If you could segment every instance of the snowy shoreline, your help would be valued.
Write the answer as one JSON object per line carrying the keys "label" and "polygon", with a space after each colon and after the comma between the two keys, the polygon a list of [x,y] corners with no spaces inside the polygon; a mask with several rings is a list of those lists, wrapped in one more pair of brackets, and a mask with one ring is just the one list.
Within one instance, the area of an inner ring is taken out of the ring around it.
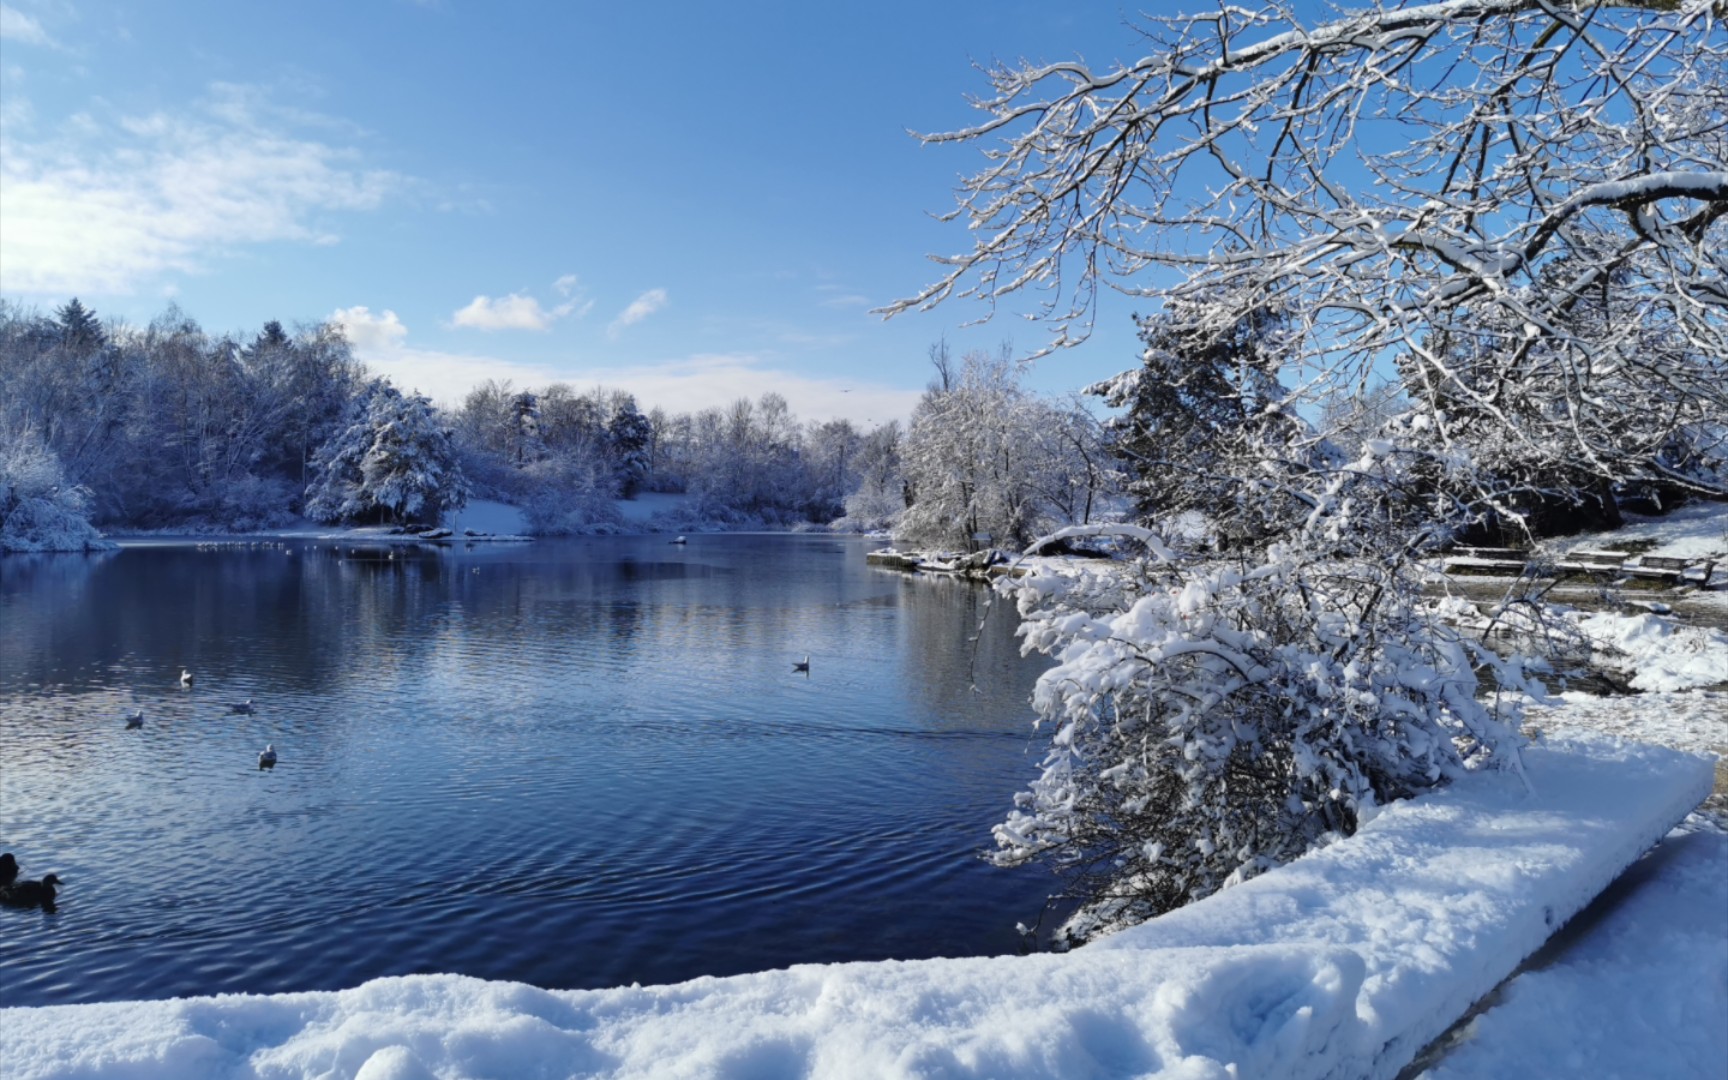
{"label": "snowy shoreline", "polygon": [[1049,1077],[1120,1075],[1306,1077],[1391,1076],[1684,816],[1711,787],[1711,762],[1679,752],[1595,737],[1530,750],[1531,792],[1507,772],[1477,773],[1448,790],[1391,806],[1351,837],[1219,894],[1066,954],[805,966],[666,986],[563,992],[444,974],[377,979],[350,990],[0,1010],[11,1076],[21,1080],[81,1077],[357,1077],[367,1080],[514,1075],[759,1077],[763,1075]]}

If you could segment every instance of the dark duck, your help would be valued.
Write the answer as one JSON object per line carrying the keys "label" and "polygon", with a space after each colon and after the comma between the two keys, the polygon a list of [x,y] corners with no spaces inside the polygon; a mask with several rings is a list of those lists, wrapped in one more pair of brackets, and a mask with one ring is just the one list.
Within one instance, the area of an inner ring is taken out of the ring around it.
{"label": "dark duck", "polygon": [[48,911],[54,911],[57,887],[62,883],[57,875],[50,873],[38,881],[33,880],[15,881],[0,888],[0,904],[15,907],[40,907]]}

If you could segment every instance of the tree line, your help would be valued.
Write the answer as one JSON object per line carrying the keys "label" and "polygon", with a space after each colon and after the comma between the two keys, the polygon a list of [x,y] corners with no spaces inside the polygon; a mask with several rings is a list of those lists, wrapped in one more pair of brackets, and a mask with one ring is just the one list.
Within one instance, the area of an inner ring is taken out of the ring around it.
{"label": "tree line", "polygon": [[448,411],[365,370],[334,323],[303,324],[292,332],[273,320],[252,335],[213,335],[173,305],[143,328],[103,322],[75,297],[48,315],[0,303],[0,528],[10,550],[85,546],[99,529],[237,531],[273,528],[301,516],[328,523],[429,524],[476,497],[522,506],[535,533],[552,535],[622,528],[617,502],[649,491],[689,495],[682,513],[691,526],[783,528],[809,524],[857,530],[893,529],[917,544],[966,548],[982,540],[1017,545],[1054,526],[1090,519],[1104,503],[1115,475],[1104,462],[1098,424],[1082,406],[1027,393],[1008,350],[954,359],[943,344],[931,350],[936,376],[907,426],[892,421],[865,432],[846,419],[803,423],[777,392],[687,414],[641,408],[631,394],[601,386],[582,391],[562,382],[532,389],[488,379]]}

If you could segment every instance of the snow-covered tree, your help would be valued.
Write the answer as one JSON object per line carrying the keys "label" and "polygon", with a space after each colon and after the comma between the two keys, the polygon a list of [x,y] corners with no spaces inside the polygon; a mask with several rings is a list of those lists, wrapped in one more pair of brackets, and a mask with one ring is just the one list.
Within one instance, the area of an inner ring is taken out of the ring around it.
{"label": "snow-covered tree", "polygon": [[[1441,0],[1339,11],[1277,1],[1146,20],[1142,60],[1098,72],[1079,62],[993,68],[981,124],[930,140],[984,144],[985,166],[963,183],[958,210],[972,239],[939,280],[891,312],[972,296],[993,306],[1036,295],[1056,349],[1086,338],[1103,288],[1140,297],[1156,319],[1146,365],[1116,388],[1122,405],[1247,437],[1201,437],[1188,451],[1222,454],[1203,474],[1150,475],[1180,463],[1141,452],[1142,493],[1181,498],[1186,478],[1241,533],[1226,559],[1201,559],[1159,539],[1126,584],[1031,582],[1021,594],[1029,644],[1059,658],[1036,699],[1053,741],[1042,775],[997,836],[1005,862],[1047,855],[1079,870],[1101,919],[1143,915],[1254,872],[1334,829],[1348,830],[1381,800],[1438,783],[1466,762],[1517,764],[1516,711],[1491,717],[1478,704],[1474,666],[1489,659],[1423,612],[1411,567],[1417,557],[1484,515],[1516,520],[1523,491],[1570,501],[1650,481],[1721,491],[1720,436],[1728,402],[1728,12],[1724,0]],[[1383,381],[1395,363],[1409,408],[1364,439],[1295,422]],[[1276,349],[1260,360],[1252,347],[1264,328],[1276,329]]]}
{"label": "snow-covered tree", "polygon": [[864,438],[849,420],[838,419],[808,426],[804,434],[805,449],[803,457],[806,468],[806,484],[808,492],[807,516],[814,520],[829,521],[843,514],[847,498],[860,484],[859,467]]}
{"label": "snow-covered tree", "polygon": [[640,490],[650,474],[653,430],[647,418],[640,411],[632,395],[620,392],[611,397],[606,428],[608,456],[612,462],[618,491],[623,498],[632,498]]}
{"label": "snow-covered tree", "polygon": [[77,552],[112,547],[89,522],[89,491],[68,482],[58,459],[33,432],[0,428],[0,553],[51,552]]}
{"label": "snow-covered tree", "polygon": [[1277,312],[1257,309],[1236,324],[1203,335],[1192,329],[1193,322],[1170,314],[1142,320],[1139,334],[1143,347],[1140,366],[1088,389],[1123,412],[1109,422],[1112,449],[1129,464],[1134,477],[1128,486],[1142,519],[1168,521],[1186,513],[1205,518],[1214,537],[1226,544],[1257,540],[1287,527],[1293,508],[1266,485],[1244,485],[1238,480],[1245,470],[1301,471],[1308,428],[1286,407],[1288,392],[1278,379],[1286,355]]}
{"label": "snow-covered tree", "polygon": [[349,424],[319,449],[314,460],[314,480],[306,495],[306,515],[326,522],[372,520],[435,523],[444,511],[465,506],[469,488],[458,462],[451,434],[426,398],[418,394],[404,395],[386,380],[374,380],[357,401]]}
{"label": "snow-covered tree", "polygon": [[[1399,357],[1407,395],[1428,421],[1407,451],[1451,455],[1486,437],[1488,427],[1538,460],[1560,455],[1617,485],[1651,477],[1709,487],[1709,468],[1677,473],[1662,436],[1718,419],[1728,407],[1728,33],[1723,0],[1442,0],[1425,4],[1376,4],[1308,23],[1300,6],[1280,1],[1146,21],[1143,60],[1098,72],[1079,62],[993,68],[983,123],[930,141],[988,143],[986,167],[965,181],[956,215],[969,220],[972,249],[944,259],[948,274],[892,311],[969,295],[997,304],[1021,289],[1039,289],[1059,346],[1085,338],[1102,287],[1149,299],[1170,319],[1169,332],[1209,340],[1270,309],[1285,321],[1285,369],[1298,374],[1284,408],[1320,402],[1342,385],[1367,386],[1377,365]],[[1445,349],[1448,327],[1467,311],[1475,323],[1504,328],[1488,380],[1471,378]],[[1582,308],[1603,291],[1630,319],[1581,319]],[[1556,398],[1546,410],[1509,407],[1535,385]],[[1617,418],[1649,416],[1636,437],[1623,437]],[[1656,327],[1669,347],[1642,347]]]}
{"label": "snow-covered tree", "polygon": [[902,432],[898,421],[891,421],[873,429],[863,437],[856,461],[858,482],[855,490],[845,498],[845,516],[839,524],[843,527],[863,531],[893,528],[906,508],[907,494],[901,459]]}
{"label": "snow-covered tree", "polygon": [[[1070,431],[1063,408],[1030,394],[1021,385],[1022,371],[1006,346],[994,354],[973,351],[954,364],[943,344],[936,345],[930,353],[937,376],[914,411],[901,451],[901,471],[911,498],[895,527],[895,536],[910,543],[951,548],[972,548],[984,534],[996,545],[1022,546],[1043,530],[1074,522],[1070,512],[1085,511],[1087,500],[1073,501],[1074,445],[1063,436]],[[1098,479],[1081,468],[1086,482]]]}

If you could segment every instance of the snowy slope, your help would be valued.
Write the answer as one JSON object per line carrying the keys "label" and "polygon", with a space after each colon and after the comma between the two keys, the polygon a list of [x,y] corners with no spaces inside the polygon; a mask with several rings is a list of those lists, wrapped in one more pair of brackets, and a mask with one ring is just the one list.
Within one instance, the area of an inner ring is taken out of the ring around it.
{"label": "snowy slope", "polygon": [[9,1078],[361,1077],[365,1080],[525,1076],[714,1077],[1314,1077],[1391,1076],[1701,799],[1711,786],[1711,763],[1675,752],[1599,739],[1531,749],[1527,761],[1533,794],[1508,774],[1476,775],[1447,791],[1389,807],[1355,836],[1235,888],[1069,954],[811,966],[661,987],[559,992],[447,975],[381,979],[348,991],[40,1008],[0,1011]]}

